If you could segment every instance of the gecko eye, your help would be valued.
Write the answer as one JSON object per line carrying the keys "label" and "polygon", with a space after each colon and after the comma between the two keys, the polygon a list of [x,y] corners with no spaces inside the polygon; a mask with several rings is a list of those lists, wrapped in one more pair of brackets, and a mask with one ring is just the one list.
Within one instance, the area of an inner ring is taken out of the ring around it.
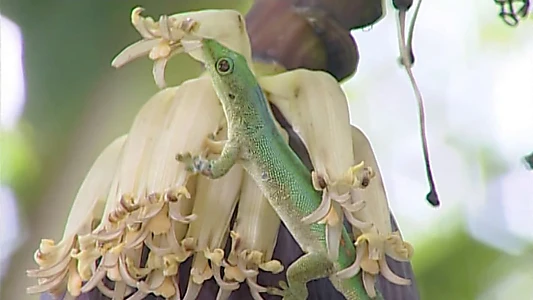
{"label": "gecko eye", "polygon": [[220,58],[216,63],[216,68],[218,73],[222,75],[230,74],[233,70],[233,62],[231,59],[225,58]]}

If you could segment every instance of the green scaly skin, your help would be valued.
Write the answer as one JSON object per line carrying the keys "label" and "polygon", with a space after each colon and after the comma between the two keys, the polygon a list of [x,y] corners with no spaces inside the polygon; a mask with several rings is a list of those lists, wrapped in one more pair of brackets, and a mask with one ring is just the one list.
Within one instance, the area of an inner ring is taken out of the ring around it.
{"label": "green scaly skin", "polygon": [[[369,299],[359,276],[343,280],[331,275],[351,265],[355,259],[355,248],[346,230],[344,230],[337,260],[333,261],[328,257],[326,247],[326,229],[324,224],[305,225],[301,219],[316,210],[321,202],[321,194],[314,189],[310,173],[301,161],[284,140],[271,116],[266,99],[256,79],[243,56],[225,47],[214,40],[204,39],[202,45],[206,68],[211,76],[216,93],[221,101],[228,124],[228,139],[225,144],[220,157],[214,160],[207,160],[187,153],[177,155],[178,160],[188,164],[189,170],[216,179],[226,174],[235,163],[240,163],[253,178],[280,218],[297,242],[305,254],[287,268],[287,285],[282,285],[283,290],[268,289],[270,293],[282,293],[285,299],[306,299],[308,295],[306,283],[311,280],[329,277],[335,288],[343,294],[346,299]],[[223,60],[229,70],[225,71]]]}

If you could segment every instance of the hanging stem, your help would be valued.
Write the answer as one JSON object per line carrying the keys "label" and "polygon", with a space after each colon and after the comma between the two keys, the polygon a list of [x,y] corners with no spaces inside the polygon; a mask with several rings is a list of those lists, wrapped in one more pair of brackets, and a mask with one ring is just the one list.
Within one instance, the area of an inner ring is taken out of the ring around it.
{"label": "hanging stem", "polygon": [[400,57],[400,62],[404,67],[414,91],[418,106],[418,110],[420,129],[420,134],[422,143],[427,179],[429,183],[430,190],[426,197],[427,201],[434,206],[439,206],[440,203],[431,167],[429,155],[429,149],[427,139],[425,114],[425,110],[422,95],[415,79],[412,68],[415,59],[412,49],[412,44],[415,24],[422,1],[423,0],[419,0],[416,7],[409,29],[407,43],[405,37],[405,30],[406,14],[412,3],[413,2],[398,3],[402,1],[395,1],[395,6],[398,10],[398,18],[399,24],[398,29]]}

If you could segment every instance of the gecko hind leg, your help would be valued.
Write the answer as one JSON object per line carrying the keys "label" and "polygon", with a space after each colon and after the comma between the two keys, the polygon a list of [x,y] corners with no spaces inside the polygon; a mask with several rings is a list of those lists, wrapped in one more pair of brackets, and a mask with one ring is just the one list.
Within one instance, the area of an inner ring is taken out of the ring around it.
{"label": "gecko hind leg", "polygon": [[317,252],[305,254],[290,265],[287,270],[287,282],[280,282],[281,289],[271,287],[267,288],[267,293],[274,295],[282,296],[284,300],[304,300],[308,298],[307,282],[317,279],[328,277],[334,273],[334,265],[328,257],[326,253],[315,253]]}

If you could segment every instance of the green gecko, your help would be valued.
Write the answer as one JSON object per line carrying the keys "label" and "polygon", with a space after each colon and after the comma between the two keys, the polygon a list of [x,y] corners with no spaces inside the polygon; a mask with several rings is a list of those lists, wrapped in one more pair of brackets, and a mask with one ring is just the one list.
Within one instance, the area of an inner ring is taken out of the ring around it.
{"label": "green gecko", "polygon": [[228,124],[228,137],[218,159],[211,160],[185,153],[177,155],[177,160],[186,164],[189,172],[200,173],[212,179],[223,177],[236,163],[240,163],[255,181],[271,205],[297,242],[305,254],[290,265],[287,270],[287,283],[280,283],[282,290],[269,287],[269,293],[283,296],[285,300],[296,299],[307,299],[308,294],[306,283],[312,280],[328,277],[338,291],[342,293],[346,299],[369,299],[359,275],[345,280],[336,277],[335,273],[351,265],[355,259],[355,247],[344,227],[338,257],[335,261],[328,257],[326,243],[326,224],[305,224],[300,220],[315,211],[321,203],[321,193],[313,188],[311,175],[305,166],[284,140],[270,113],[265,95],[243,56],[229,49],[212,39],[202,39],[201,44],[206,68],[211,77],[217,95],[221,101]]}

